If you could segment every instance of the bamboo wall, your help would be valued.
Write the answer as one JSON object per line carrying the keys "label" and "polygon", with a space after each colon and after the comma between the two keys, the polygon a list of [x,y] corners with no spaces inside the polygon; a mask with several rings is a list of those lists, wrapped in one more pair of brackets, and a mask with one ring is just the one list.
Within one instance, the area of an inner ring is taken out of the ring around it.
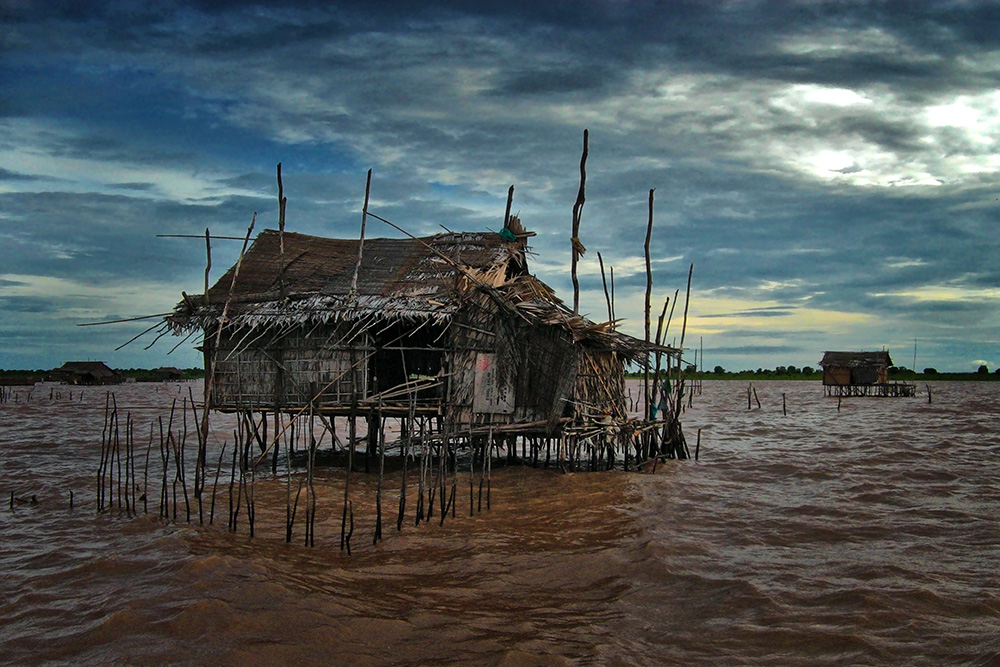
{"label": "bamboo wall", "polygon": [[[254,335],[242,330],[221,337],[213,382],[212,405],[218,409],[295,408],[305,405],[322,390],[318,405],[350,405],[354,383],[364,392],[368,384],[368,364],[355,362],[371,352],[368,335],[357,336],[352,347],[341,339],[341,332],[335,325],[308,329],[298,327],[283,335],[279,332],[269,333],[253,341]],[[206,336],[205,354],[206,368],[210,367],[214,338]],[[357,376],[352,378],[352,366]]]}
{"label": "bamboo wall", "polygon": [[574,391],[579,411],[595,421],[605,421],[609,419],[617,421],[625,419],[627,415],[625,400],[625,383],[624,364],[615,353],[587,350],[581,357],[580,369],[576,376],[576,385]]}
{"label": "bamboo wall", "polygon": [[888,369],[884,367],[877,367],[871,366],[851,368],[830,366],[824,369],[823,384],[829,386],[838,386],[881,384],[888,382]]}
{"label": "bamboo wall", "polygon": [[[377,402],[384,414],[407,414],[413,393],[391,390],[417,377],[443,378],[435,388],[417,393],[416,406],[433,410],[461,429],[480,423],[544,423],[551,435],[564,417],[604,420],[625,418],[623,364],[615,353],[592,350],[573,343],[569,333],[557,325],[532,325],[508,314],[501,314],[488,298],[474,298],[446,327],[393,324],[360,331],[347,325],[299,326],[262,335],[240,330],[221,336],[210,404],[220,410],[295,410],[305,406],[318,395],[315,407],[322,412],[345,414],[353,402]],[[477,367],[484,354],[496,365],[496,381],[514,395],[512,409],[476,410]],[[214,356],[210,334],[205,345],[206,367]]]}

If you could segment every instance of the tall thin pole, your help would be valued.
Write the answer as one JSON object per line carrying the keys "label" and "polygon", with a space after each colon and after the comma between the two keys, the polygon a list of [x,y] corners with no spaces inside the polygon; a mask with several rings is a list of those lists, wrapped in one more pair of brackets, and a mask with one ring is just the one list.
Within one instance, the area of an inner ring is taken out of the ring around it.
{"label": "tall thin pole", "polygon": [[514,191],[514,187],[512,184],[509,188],[508,193],[505,212],[504,221],[504,228],[507,228],[510,220],[510,213],[512,205],[512,200]]}
{"label": "tall thin pole", "polygon": [[608,290],[608,283],[606,278],[605,269],[602,256],[600,252],[597,253],[601,274],[603,287],[607,305],[608,317],[608,321],[613,324],[614,321],[611,297]]}
{"label": "tall thin pole", "polygon": [[[650,334],[650,306],[652,283],[652,278],[650,254],[650,242],[653,223],[654,189],[650,189],[648,201],[648,221],[644,244],[644,250],[646,277],[646,286],[644,306],[644,326],[645,340],[647,344],[651,341]],[[644,364],[644,394],[646,418],[652,418],[652,412],[650,388],[649,359],[647,354]]]}
{"label": "tall thin pole", "polygon": [[209,228],[206,228],[205,233],[207,259],[204,282],[204,290],[203,294],[205,295],[207,304],[207,296],[209,289],[209,280],[212,263],[211,240],[210,232]]}
{"label": "tall thin pole", "polygon": [[281,174],[281,163],[277,163],[277,177],[279,212],[279,218],[278,222],[279,230],[279,289],[282,300],[285,296],[285,281],[284,272],[285,268],[284,249],[285,209],[286,211],[287,198],[283,196],[283,188]]}
{"label": "tall thin pole", "polygon": [[614,270],[614,266],[609,266],[610,290],[611,314],[611,320],[614,321],[616,320],[615,291]]}
{"label": "tall thin pole", "polygon": [[233,276],[225,303],[217,321],[214,342],[211,349],[211,356],[207,364],[204,388],[204,402],[199,431],[199,459],[204,458],[209,428],[209,417],[214,389],[214,379],[223,329],[227,323],[228,310],[230,306],[243,259],[246,253],[248,244],[255,225],[257,213],[255,211],[245,236],[238,260],[233,270]]}
{"label": "tall thin pole", "polygon": [[678,383],[681,379],[681,364],[683,353],[686,331],[691,288],[691,284],[693,272],[693,262],[689,268],[689,273],[687,281],[685,303],[679,348],[678,357],[677,373]]}
{"label": "tall thin pole", "polygon": [[586,166],[586,162],[588,155],[588,145],[589,133],[585,128],[583,135],[583,148],[580,166],[580,186],[577,198],[573,208],[572,229],[572,235],[571,239],[572,247],[571,274],[574,290],[573,313],[579,314],[579,283],[577,275],[577,267],[579,256],[583,255],[586,250],[579,238],[579,230],[583,207],[585,202]]}
{"label": "tall thin pole", "polygon": [[368,169],[365,194],[362,219],[357,261],[351,285],[351,293],[357,292],[357,283],[360,267],[362,262],[366,223],[368,214],[368,205],[369,205],[372,169]]}

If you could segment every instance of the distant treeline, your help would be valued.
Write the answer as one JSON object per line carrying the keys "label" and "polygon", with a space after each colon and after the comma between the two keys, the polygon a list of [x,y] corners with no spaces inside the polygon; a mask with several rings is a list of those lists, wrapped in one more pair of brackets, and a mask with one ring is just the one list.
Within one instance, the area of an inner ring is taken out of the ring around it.
{"label": "distant treeline", "polygon": [[[793,366],[780,366],[774,369],[759,368],[755,370],[728,371],[721,366],[717,366],[711,371],[699,371],[690,365],[685,371],[685,377],[693,379],[714,380],[783,380],[822,381],[822,370],[807,366],[800,368]],[[1000,381],[1000,367],[991,373],[986,365],[981,365],[976,372],[941,372],[934,368],[926,368],[919,372],[903,367],[889,367],[888,372],[890,382],[945,381]],[[629,373],[628,377],[635,379],[643,377],[643,372]]]}
{"label": "distant treeline", "polygon": [[[126,378],[133,378],[137,381],[162,381],[166,379],[177,380],[186,380],[203,378],[206,372],[201,368],[176,369],[180,374],[172,373],[165,375],[163,369],[128,368],[130,369],[117,369],[117,373]],[[55,378],[55,370],[37,370],[0,369],[0,380],[34,382],[43,382]]]}
{"label": "distant treeline", "polygon": [[[159,381],[164,379],[162,369],[144,369],[133,368],[129,369],[118,369],[118,372],[127,378],[134,378],[138,381]],[[201,368],[189,368],[187,369],[178,369],[181,373],[181,377],[172,377],[168,379],[183,380],[188,380],[205,378],[205,371]]]}

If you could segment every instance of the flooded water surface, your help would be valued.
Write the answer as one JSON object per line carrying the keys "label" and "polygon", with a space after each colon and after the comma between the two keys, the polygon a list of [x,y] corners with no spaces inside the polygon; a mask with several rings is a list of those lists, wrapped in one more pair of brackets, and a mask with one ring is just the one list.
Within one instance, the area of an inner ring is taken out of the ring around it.
{"label": "flooded water surface", "polygon": [[[1000,665],[1000,482],[999,383],[936,383],[910,399],[827,399],[817,382],[756,383],[761,408],[747,409],[746,383],[708,381],[682,418],[690,449],[700,460],[663,462],[652,473],[560,473],[552,468],[494,467],[488,509],[470,508],[469,476],[459,477],[455,517],[415,524],[412,497],[400,532],[395,521],[402,473],[389,471],[385,484],[383,541],[373,546],[374,512],[369,503],[376,476],[352,475],[356,520],[350,557],[340,547],[344,471],[318,470],[315,545],[307,548],[301,518],[285,543],[287,478],[283,470],[258,477],[253,488],[258,511],[252,540],[242,517],[236,533],[227,531],[228,478],[219,481],[213,525],[181,510],[176,521],[159,519],[155,498],[147,499],[149,513],[97,512],[96,484],[107,395],[103,389],[40,385],[0,405],[0,664],[304,664],[886,665]],[[136,450],[140,455],[173,401],[191,395],[187,384],[115,386],[119,411],[135,420]],[[217,456],[228,427],[224,419],[216,424],[210,458]]]}

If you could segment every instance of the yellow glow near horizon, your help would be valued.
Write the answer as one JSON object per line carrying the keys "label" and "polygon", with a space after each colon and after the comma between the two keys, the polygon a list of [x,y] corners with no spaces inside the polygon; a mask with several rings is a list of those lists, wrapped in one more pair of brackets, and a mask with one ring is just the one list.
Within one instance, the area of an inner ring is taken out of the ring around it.
{"label": "yellow glow near horizon", "polygon": [[[704,336],[723,335],[732,330],[740,330],[744,337],[753,338],[758,330],[761,336],[772,340],[783,333],[798,334],[808,331],[818,331],[833,334],[842,333],[878,325],[880,318],[864,313],[853,313],[798,306],[773,300],[750,300],[742,298],[720,297],[699,293],[692,301],[689,311],[686,336],[688,341],[693,340],[692,336]],[[642,338],[644,326],[644,293],[634,293],[619,299],[616,305],[616,316],[626,319],[621,330]],[[680,292],[667,337],[668,341],[680,336],[685,296]],[[655,335],[657,320],[666,298],[674,295],[656,293],[651,296],[651,335]],[[787,309],[787,314],[767,315],[768,309]]]}
{"label": "yellow glow near horizon", "polygon": [[958,287],[952,286],[926,286],[916,290],[906,290],[891,292],[880,292],[872,293],[871,296],[878,297],[888,297],[903,298],[918,302],[926,302],[949,301],[958,302],[965,301],[1000,300],[1000,288],[975,288],[962,286]]}

